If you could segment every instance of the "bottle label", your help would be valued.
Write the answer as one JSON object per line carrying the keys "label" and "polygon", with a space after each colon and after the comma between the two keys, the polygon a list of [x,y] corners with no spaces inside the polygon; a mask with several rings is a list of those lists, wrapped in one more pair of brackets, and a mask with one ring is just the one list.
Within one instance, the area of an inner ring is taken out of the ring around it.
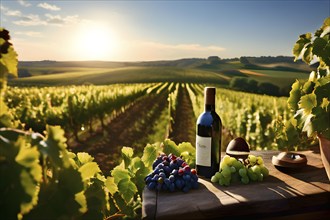
{"label": "bottle label", "polygon": [[203,137],[196,135],[196,164],[198,165],[211,167],[211,137]]}

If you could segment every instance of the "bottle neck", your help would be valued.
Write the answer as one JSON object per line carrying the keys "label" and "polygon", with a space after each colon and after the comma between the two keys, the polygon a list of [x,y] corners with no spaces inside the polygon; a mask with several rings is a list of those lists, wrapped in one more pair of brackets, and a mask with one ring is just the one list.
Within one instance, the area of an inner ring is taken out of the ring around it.
{"label": "bottle neck", "polygon": [[204,99],[205,111],[211,112],[213,111],[214,113],[215,109],[215,94],[216,92],[214,87],[206,87],[204,90]]}
{"label": "bottle neck", "polygon": [[209,112],[214,112],[215,110],[215,104],[205,104],[204,109],[204,111]]}

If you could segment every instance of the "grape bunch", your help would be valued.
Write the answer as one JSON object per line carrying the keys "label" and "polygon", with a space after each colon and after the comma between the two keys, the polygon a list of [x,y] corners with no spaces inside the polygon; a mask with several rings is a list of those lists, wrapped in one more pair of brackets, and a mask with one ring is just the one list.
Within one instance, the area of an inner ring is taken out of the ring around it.
{"label": "grape bunch", "polygon": [[194,189],[198,188],[198,178],[197,173],[195,169],[191,169],[189,165],[180,157],[178,157],[173,154],[165,155],[167,154],[162,154],[157,157],[153,163],[153,171],[145,177],[145,182],[149,190],[168,191],[173,192],[177,190],[180,190],[187,193],[190,189]]}
{"label": "grape bunch", "polygon": [[247,159],[243,160],[237,160],[236,158],[225,155],[220,164],[220,168],[219,172],[216,172],[211,178],[211,182],[215,183],[217,182],[223,186],[229,186],[235,179],[239,179],[243,184],[247,184],[251,181],[263,181],[263,179],[269,175],[268,169],[264,166],[264,162],[262,157],[253,155],[250,154]]}

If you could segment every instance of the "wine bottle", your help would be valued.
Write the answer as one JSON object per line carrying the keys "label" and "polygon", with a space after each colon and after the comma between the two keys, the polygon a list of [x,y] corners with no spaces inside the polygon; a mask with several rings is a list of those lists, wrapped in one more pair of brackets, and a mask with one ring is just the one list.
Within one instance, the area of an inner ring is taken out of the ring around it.
{"label": "wine bottle", "polygon": [[219,169],[220,160],[221,154],[221,140],[222,124],[221,120],[219,116],[215,110],[215,97],[216,89],[213,87],[206,87],[204,90],[204,102],[205,106],[204,111],[197,119],[196,132],[196,166],[197,174],[206,178],[211,178]]}

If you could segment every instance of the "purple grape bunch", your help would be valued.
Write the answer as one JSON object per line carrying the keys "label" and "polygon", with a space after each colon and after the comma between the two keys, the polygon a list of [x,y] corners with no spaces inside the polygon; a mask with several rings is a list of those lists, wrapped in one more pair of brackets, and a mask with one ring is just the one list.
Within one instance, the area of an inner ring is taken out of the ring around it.
{"label": "purple grape bunch", "polygon": [[187,192],[191,189],[197,189],[199,186],[197,173],[195,169],[191,169],[189,165],[180,157],[173,154],[165,155],[167,154],[161,154],[154,160],[153,165],[153,171],[145,177],[145,182],[149,190],[168,191],[172,192],[176,191],[180,191]]}

